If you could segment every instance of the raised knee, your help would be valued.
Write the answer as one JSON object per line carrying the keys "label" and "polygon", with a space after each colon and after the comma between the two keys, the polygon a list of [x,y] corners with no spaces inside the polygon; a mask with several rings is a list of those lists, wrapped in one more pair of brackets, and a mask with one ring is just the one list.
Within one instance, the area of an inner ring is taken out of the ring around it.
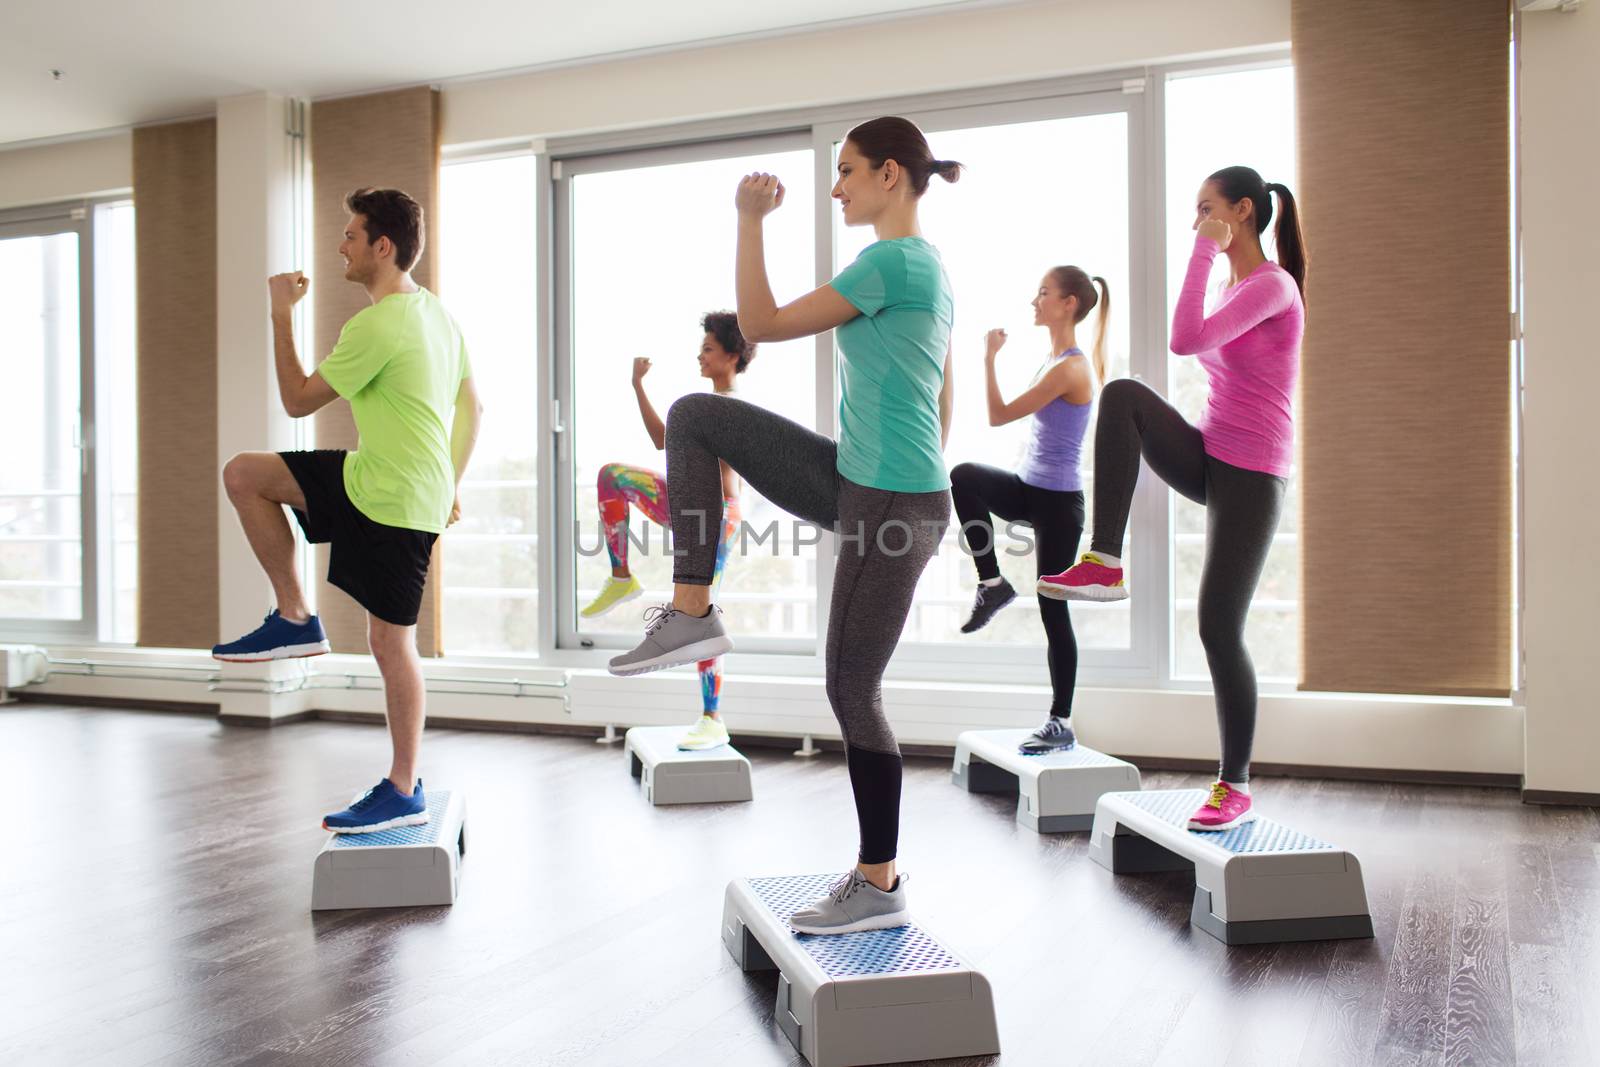
{"label": "raised knee", "polygon": [[1100,405],[1102,411],[1110,407],[1127,405],[1143,386],[1135,380],[1126,378],[1119,378],[1106,383],[1101,390]]}
{"label": "raised knee", "polygon": [[963,462],[958,464],[950,470],[950,477],[953,484],[964,485],[968,483],[977,472],[977,466],[970,462]]}
{"label": "raised knee", "polygon": [[669,432],[675,420],[682,424],[686,421],[693,422],[706,415],[708,405],[715,402],[716,398],[712,394],[700,393],[690,393],[673,402],[668,411],[667,426]]}
{"label": "raised knee", "polygon": [[224,488],[230,499],[235,500],[253,494],[256,488],[251,472],[250,457],[244,453],[233,455],[223,466],[222,477]]}

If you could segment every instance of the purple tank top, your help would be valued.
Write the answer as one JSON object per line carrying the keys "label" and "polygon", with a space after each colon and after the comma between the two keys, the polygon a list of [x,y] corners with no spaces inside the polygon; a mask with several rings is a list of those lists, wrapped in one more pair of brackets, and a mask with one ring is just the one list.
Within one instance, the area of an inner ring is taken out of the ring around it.
{"label": "purple tank top", "polygon": [[[1071,404],[1058,395],[1032,416],[1030,439],[1018,473],[1023,482],[1034,487],[1059,491],[1082,491],[1083,483],[1080,468],[1083,443],[1093,403]],[[1056,357],[1041,373],[1046,372],[1067,357],[1083,353],[1074,347]]]}

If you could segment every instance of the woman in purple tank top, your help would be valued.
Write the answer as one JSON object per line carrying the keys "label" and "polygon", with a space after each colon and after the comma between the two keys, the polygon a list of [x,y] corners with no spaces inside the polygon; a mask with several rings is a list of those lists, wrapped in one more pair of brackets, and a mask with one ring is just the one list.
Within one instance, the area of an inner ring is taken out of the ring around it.
{"label": "woman in purple tank top", "polygon": [[[1035,324],[1050,330],[1051,355],[1026,391],[1008,403],[1002,396],[995,373],[995,359],[1006,339],[1004,330],[991,330],[987,336],[986,369],[989,422],[997,427],[1031,415],[1030,441],[1018,472],[964,462],[951,471],[953,502],[978,573],[979,584],[972,613],[961,632],[975,633],[1016,597],[1015,589],[1001,574],[995,552],[994,517],[1033,527],[1037,576],[1056,573],[1074,560],[1084,527],[1085,507],[1080,461],[1096,383],[1105,377],[1104,345],[1109,313],[1109,295],[1105,280],[1074,266],[1060,266],[1045,274],[1034,300]],[[1078,654],[1066,602],[1040,597],[1038,603],[1046,635],[1053,698],[1049,718],[1018,747],[1025,755],[1070,749],[1076,743],[1071,720]],[[1091,362],[1076,345],[1076,328],[1096,307],[1100,308]]]}

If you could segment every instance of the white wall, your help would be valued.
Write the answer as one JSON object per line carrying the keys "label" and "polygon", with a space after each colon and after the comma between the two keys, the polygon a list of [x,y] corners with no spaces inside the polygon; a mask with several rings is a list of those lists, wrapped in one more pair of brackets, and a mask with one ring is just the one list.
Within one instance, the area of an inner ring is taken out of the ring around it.
{"label": "white wall", "polygon": [[94,196],[131,189],[132,184],[131,132],[123,131],[109,135],[38,146],[0,151],[0,209]]}
{"label": "white wall", "polygon": [[[442,95],[443,141],[452,145],[577,134],[1123,68],[1181,58],[1233,54],[1281,47],[1289,38],[1289,0],[1214,0],[1198,19],[1189,0],[1060,0],[891,20],[857,27],[682,50],[529,73],[446,83]],[[0,209],[130,188],[132,134],[124,132],[32,148],[0,149]]]}
{"label": "white wall", "polygon": [[811,33],[444,85],[442,106],[444,143],[461,144],[591,132],[1107,70],[1178,58],[1280,47],[1289,39],[1289,0],[1211,0],[1201,11],[1189,0],[1062,0],[930,15]]}
{"label": "white wall", "polygon": [[1526,789],[1600,794],[1600,680],[1596,674],[1596,644],[1600,629],[1600,481],[1595,469],[1595,406],[1600,397],[1600,344],[1596,340],[1592,309],[1600,284],[1600,227],[1591,196],[1600,178],[1600,7],[1592,0],[1576,12],[1524,15],[1521,60],[1521,154],[1525,309],[1525,501]]}

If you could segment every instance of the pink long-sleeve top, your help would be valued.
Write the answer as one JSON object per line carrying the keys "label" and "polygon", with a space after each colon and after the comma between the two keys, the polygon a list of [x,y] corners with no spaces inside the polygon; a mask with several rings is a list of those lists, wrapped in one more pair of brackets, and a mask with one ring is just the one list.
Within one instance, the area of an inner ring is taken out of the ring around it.
{"label": "pink long-sleeve top", "polygon": [[1288,477],[1293,462],[1293,396],[1298,376],[1300,349],[1304,326],[1304,305],[1294,278],[1277,264],[1267,261],[1227,290],[1209,317],[1204,310],[1207,283],[1220,246],[1212,239],[1197,237],[1173,316],[1170,345],[1173,354],[1197,356],[1209,379],[1207,406],[1199,425],[1207,454],[1233,466]]}

